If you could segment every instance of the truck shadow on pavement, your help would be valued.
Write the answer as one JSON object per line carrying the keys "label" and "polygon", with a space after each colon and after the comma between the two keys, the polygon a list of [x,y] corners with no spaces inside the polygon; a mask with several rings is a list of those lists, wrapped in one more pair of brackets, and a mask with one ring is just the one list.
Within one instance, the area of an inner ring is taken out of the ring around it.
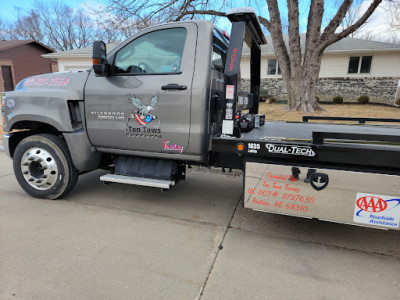
{"label": "truck shadow on pavement", "polygon": [[94,171],[80,177],[76,188],[63,199],[73,202],[159,215],[174,218],[218,225],[269,236],[302,241],[342,248],[385,255],[400,258],[400,239],[398,231],[373,229],[310,219],[300,218],[254,211],[241,207],[240,197],[242,189],[242,177],[203,171],[192,171],[187,173],[187,180],[179,183],[169,191],[163,192],[159,189],[144,187],[115,184],[105,185],[97,179],[106,171]]}

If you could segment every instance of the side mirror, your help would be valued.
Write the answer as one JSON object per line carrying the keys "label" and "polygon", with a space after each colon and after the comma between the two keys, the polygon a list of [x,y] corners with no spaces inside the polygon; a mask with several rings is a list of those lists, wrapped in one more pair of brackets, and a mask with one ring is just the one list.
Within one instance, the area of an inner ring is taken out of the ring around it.
{"label": "side mirror", "polygon": [[106,52],[106,44],[102,41],[95,41],[93,44],[93,52],[92,56],[93,62],[93,69],[97,77],[104,77],[108,76],[109,66],[107,61]]}

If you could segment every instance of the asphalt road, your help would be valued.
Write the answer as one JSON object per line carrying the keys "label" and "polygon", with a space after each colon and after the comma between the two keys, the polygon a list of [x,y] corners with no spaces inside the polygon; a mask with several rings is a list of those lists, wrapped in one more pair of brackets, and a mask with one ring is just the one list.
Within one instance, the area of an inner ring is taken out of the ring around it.
{"label": "asphalt road", "polygon": [[0,151],[0,299],[9,299],[378,299],[400,299],[400,231],[386,231],[250,211],[239,207],[243,179],[239,176],[230,176],[195,169],[188,173],[187,180],[168,192],[150,188],[114,184],[105,186],[98,180],[103,171],[97,171],[81,176],[75,189],[63,199],[55,201],[33,199],[23,192],[14,178],[11,161]]}

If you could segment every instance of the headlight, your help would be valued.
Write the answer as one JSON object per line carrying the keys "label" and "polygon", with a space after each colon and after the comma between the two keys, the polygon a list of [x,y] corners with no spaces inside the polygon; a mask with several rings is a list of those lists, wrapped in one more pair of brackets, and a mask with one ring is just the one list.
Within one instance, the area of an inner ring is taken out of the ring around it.
{"label": "headlight", "polygon": [[6,94],[3,94],[2,98],[1,96],[1,108],[4,109],[5,108]]}

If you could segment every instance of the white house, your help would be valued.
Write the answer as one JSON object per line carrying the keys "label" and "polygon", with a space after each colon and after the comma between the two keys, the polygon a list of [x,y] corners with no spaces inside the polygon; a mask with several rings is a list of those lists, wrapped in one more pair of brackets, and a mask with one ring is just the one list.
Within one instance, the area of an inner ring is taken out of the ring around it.
{"label": "white house", "polygon": [[[317,96],[323,101],[331,101],[334,96],[340,95],[347,101],[352,102],[362,95],[369,96],[371,102],[392,104],[395,99],[396,90],[400,77],[400,45],[353,38],[345,38],[326,48],[321,65],[320,78],[317,88]],[[286,92],[270,36],[266,36],[267,44],[262,46],[261,76],[262,80],[261,87],[267,94],[282,99],[286,99]],[[50,58],[58,61],[59,71],[76,71],[88,69],[92,64],[91,59],[92,47],[81,49],[57,52],[43,55],[43,57]],[[250,76],[249,63],[249,49],[244,46],[241,63],[241,72],[243,87],[248,85]],[[301,46],[304,51],[305,35],[301,35]],[[117,43],[107,45],[108,51],[115,47]],[[287,35],[285,39],[287,43]]]}
{"label": "white house", "polygon": [[[400,77],[400,45],[366,40],[353,38],[345,38],[328,47],[324,52],[319,75],[320,79],[317,88],[317,96],[322,100],[327,101],[331,101],[333,97],[338,95],[343,97],[347,101],[355,101],[360,95],[366,95],[370,97],[371,102],[376,102],[392,104],[395,99],[396,89],[398,85]],[[267,94],[280,98],[286,97],[279,66],[275,54],[271,37],[267,36],[267,44],[261,46],[262,59],[261,66],[262,89],[266,90]],[[249,50],[246,46],[243,50],[242,59],[241,75],[245,85],[248,81],[250,77],[249,63],[250,55]],[[301,34],[301,45],[303,52],[305,47],[305,35]],[[284,36],[287,45],[288,36]]]}
{"label": "white house", "polygon": [[[59,51],[43,55],[43,57],[53,59],[57,61],[58,63],[59,72],[72,71],[83,71],[87,69],[92,67],[92,47],[87,47],[85,48],[77,49],[65,51]],[[111,43],[106,45],[108,52],[120,43]]]}

